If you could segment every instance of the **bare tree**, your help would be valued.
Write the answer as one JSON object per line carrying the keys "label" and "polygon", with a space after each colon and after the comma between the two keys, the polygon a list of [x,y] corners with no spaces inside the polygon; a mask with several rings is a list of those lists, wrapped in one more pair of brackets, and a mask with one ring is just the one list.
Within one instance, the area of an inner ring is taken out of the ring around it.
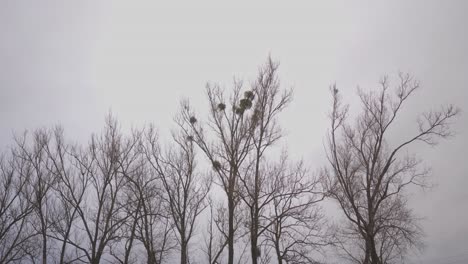
{"label": "bare tree", "polygon": [[220,264],[219,260],[222,253],[228,242],[227,236],[228,236],[226,228],[227,222],[225,208],[219,205],[215,205],[212,199],[208,198],[209,209],[210,211],[209,218],[207,226],[207,230],[205,238],[205,245],[206,249],[204,250],[208,260],[208,264]]}
{"label": "bare tree", "polygon": [[142,207],[145,202],[140,191],[142,179],[152,176],[146,175],[148,165],[141,147],[141,143],[144,130],[132,130],[131,139],[132,145],[131,150],[128,154],[128,159],[119,160],[120,171],[125,179],[126,183],[121,190],[120,197],[118,201],[119,205],[122,209],[122,214],[125,221],[121,227],[120,236],[109,244],[110,253],[118,262],[123,264],[136,263],[141,260],[136,254],[132,254],[137,248],[138,241],[137,229],[138,225],[141,220],[143,212]]}
{"label": "bare tree", "polygon": [[[26,144],[18,144],[16,160],[21,161],[28,170],[25,176],[35,180],[35,160],[29,155],[37,149],[41,149],[41,164],[44,168],[44,173],[50,173],[50,177],[57,179],[57,184],[52,186],[58,201],[47,205],[53,205],[56,212],[47,237],[59,242],[57,258],[58,263],[84,262],[98,263],[104,259],[108,261],[111,256],[120,263],[131,263],[139,260],[139,256],[131,253],[140,244],[147,252],[147,263],[155,264],[162,262],[175,245],[172,241],[173,226],[164,201],[164,189],[160,184],[158,176],[152,169],[144,152],[142,137],[144,130],[133,132],[130,137],[125,137],[119,132],[116,119],[109,117],[103,134],[99,137],[93,136],[88,148],[71,147],[64,142],[62,129],[55,129],[53,135],[43,133],[41,139],[48,139],[39,141],[41,148],[29,149]],[[34,200],[29,197],[26,204],[31,206],[30,212],[34,212]],[[35,255],[30,245],[23,255],[30,255],[33,259]],[[28,179],[26,187],[35,186]],[[34,194],[33,189],[28,189],[26,193]],[[50,246],[46,254],[53,254]],[[27,222],[31,226],[29,218]]]}
{"label": "bare tree", "polygon": [[287,90],[281,91],[279,81],[277,75],[278,64],[269,57],[266,64],[259,71],[257,79],[253,84],[253,90],[245,93],[245,98],[240,101],[252,102],[253,113],[250,117],[251,128],[250,133],[252,145],[252,149],[249,155],[249,162],[242,171],[240,179],[243,184],[243,193],[242,198],[249,211],[249,219],[248,223],[249,227],[251,260],[253,264],[257,263],[259,248],[259,238],[267,229],[269,223],[264,223],[262,227],[260,222],[262,211],[273,201],[274,193],[266,186],[272,179],[270,174],[262,172],[262,164],[269,161],[267,159],[268,149],[272,146],[282,137],[282,133],[277,121],[278,114],[288,105],[292,98],[292,90]]}
{"label": "bare tree", "polygon": [[[183,103],[181,118],[178,123],[184,134],[187,139],[197,144],[206,156],[211,164],[222,188],[227,197],[228,217],[228,229],[227,233],[228,255],[228,264],[234,264],[235,237],[239,222],[236,212],[237,207],[240,203],[240,189],[239,182],[240,168],[246,160],[252,147],[251,134],[252,126],[250,110],[253,102],[247,97],[243,97],[241,92],[242,86],[241,82],[235,81],[233,90],[229,100],[226,100],[222,90],[217,86],[212,86],[208,85],[207,89],[208,99],[210,105],[209,114],[209,120],[207,125],[200,124],[188,103]],[[205,128],[209,128],[210,136],[210,140],[205,133]]]}
{"label": "bare tree", "polygon": [[[121,231],[122,235],[117,239],[112,242],[109,246],[110,250],[110,254],[115,258],[115,260],[122,264],[137,263],[138,257],[134,256],[134,254],[132,258],[132,254],[135,248],[136,237],[136,230],[138,222],[140,217],[141,211],[141,200],[136,196],[136,192],[130,189],[131,190],[122,190],[124,198],[122,200],[123,208],[126,220],[123,226]],[[131,185],[126,185],[126,187],[131,187]]]}
{"label": "bare tree", "polygon": [[32,238],[37,234],[31,228],[29,224],[29,216],[33,213],[33,208],[30,203],[31,195],[26,189],[31,175],[32,169],[29,163],[22,159],[17,157],[15,153],[19,150],[13,149],[11,153],[6,153],[0,157],[0,251],[0,263],[10,263],[19,261],[29,254],[34,248]]}
{"label": "bare tree", "polygon": [[430,111],[419,116],[417,123],[418,131],[398,144],[389,144],[390,130],[394,125],[407,99],[419,88],[419,83],[407,74],[400,74],[398,86],[392,90],[386,77],[381,81],[379,91],[373,92],[358,91],[363,108],[353,125],[346,123],[348,108],[342,104],[340,95],[336,87],[332,87],[333,107],[330,117],[331,125],[327,150],[330,168],[327,172],[328,179],[327,183],[330,196],[338,202],[348,222],[345,234],[347,238],[353,241],[352,245],[357,245],[357,251],[342,242],[343,250],[356,263],[372,264],[401,263],[406,251],[420,242],[420,229],[416,220],[407,205],[406,191],[409,186],[425,186],[428,171],[420,167],[421,161],[413,156],[405,155],[402,151],[414,143],[419,142],[435,145],[439,139],[448,137],[452,134],[449,127],[450,122],[460,111],[452,105],[445,107],[438,111]]}
{"label": "bare tree", "polygon": [[271,177],[270,185],[269,189],[272,190],[273,195],[271,204],[268,208],[269,215],[263,216],[268,218],[262,222],[267,223],[266,239],[269,246],[273,247],[278,264],[287,263],[318,263],[314,258],[313,253],[320,252],[323,246],[330,244],[328,229],[325,224],[325,219],[318,204],[324,199],[325,195],[320,186],[320,179],[312,178],[301,162],[297,164],[290,164],[285,153],[280,160],[276,165],[271,164],[264,168]]}
{"label": "bare tree", "polygon": [[51,161],[48,156],[48,149],[51,142],[51,133],[45,129],[38,129],[32,133],[31,140],[26,132],[23,137],[15,139],[17,148],[16,157],[27,163],[31,168],[27,187],[27,191],[31,194],[29,202],[33,209],[33,214],[30,220],[32,226],[40,237],[41,250],[39,258],[43,264],[48,263],[48,256],[51,252],[51,242],[49,236],[49,232],[54,224],[55,216],[55,198],[52,191],[57,181],[55,174],[51,172]]}
{"label": "bare tree", "polygon": [[117,122],[112,117],[108,117],[106,121],[106,126],[102,135],[98,137],[93,136],[87,149],[77,151],[73,154],[76,163],[81,174],[85,177],[86,189],[82,198],[85,199],[81,202],[75,196],[74,186],[70,186],[69,195],[71,195],[80,220],[79,227],[83,232],[83,236],[79,238],[82,241],[74,241],[70,240],[69,243],[81,251],[85,256],[89,263],[99,263],[101,260],[109,243],[117,239],[121,236],[122,228],[128,216],[123,213],[123,206],[120,200],[120,195],[126,183],[126,178],[121,170],[122,168],[121,164],[126,164],[134,159],[132,151],[136,144],[131,138],[124,138],[119,131]]}
{"label": "bare tree", "polygon": [[157,136],[153,127],[148,131],[145,152],[149,162],[157,173],[165,191],[165,200],[177,233],[177,238],[180,248],[180,260],[181,264],[185,264],[189,263],[189,243],[194,233],[196,219],[206,207],[205,198],[209,190],[210,183],[208,178],[204,178],[198,173],[196,169],[195,150],[193,141],[189,140],[182,134],[173,134],[175,147],[163,152],[157,140]]}
{"label": "bare tree", "polygon": [[164,189],[153,179],[157,179],[155,174],[154,177],[140,179],[140,183],[138,188],[141,205],[140,219],[137,223],[136,232],[136,237],[143,245],[147,254],[147,264],[159,264],[164,262],[168,255],[176,246],[173,236],[173,225],[162,196]]}
{"label": "bare tree", "polygon": [[158,173],[154,171],[153,167],[148,160],[147,151],[147,138],[144,137],[145,132],[143,130],[138,133],[138,148],[139,156],[136,169],[132,174],[125,174],[129,183],[127,187],[129,191],[129,197],[126,210],[131,214],[132,221],[128,221],[130,233],[126,232],[130,235],[126,248],[127,252],[130,248],[130,240],[135,239],[142,244],[146,252],[146,262],[149,264],[157,264],[162,263],[168,255],[175,247],[173,235],[173,224],[166,203],[164,196],[165,189],[161,184]]}
{"label": "bare tree", "polygon": [[[57,180],[57,184],[53,185],[54,191],[58,201],[54,207],[55,211],[53,225],[49,236],[55,240],[60,242],[59,251],[58,263],[71,263],[77,261],[81,261],[85,254],[80,252],[82,248],[79,243],[81,236],[81,229],[73,227],[79,218],[80,211],[84,215],[84,201],[89,182],[88,174],[84,171],[80,170],[81,166],[78,159],[76,159],[77,152],[76,148],[66,143],[64,137],[62,128],[57,127],[53,133],[53,143],[46,145],[46,150],[50,164],[49,172],[52,173]],[[74,252],[70,251],[70,248],[75,248]],[[76,239],[72,239],[74,235]]]}
{"label": "bare tree", "polygon": [[135,254],[138,246],[142,246],[147,252],[146,262],[152,264],[161,263],[174,246],[172,242],[172,225],[165,209],[163,198],[164,189],[159,185],[157,175],[152,171],[142,148],[142,135],[144,131],[134,130],[130,137],[125,137],[119,132],[116,119],[109,117],[103,134],[99,137],[93,136],[87,149],[65,145],[61,129],[54,132],[55,144],[50,144],[47,152],[52,165],[50,170],[59,180],[55,191],[61,201],[57,206],[57,216],[50,236],[61,243],[59,263],[84,262],[96,263],[104,259],[108,261],[111,256],[120,263],[133,263],[141,261],[141,257]]}

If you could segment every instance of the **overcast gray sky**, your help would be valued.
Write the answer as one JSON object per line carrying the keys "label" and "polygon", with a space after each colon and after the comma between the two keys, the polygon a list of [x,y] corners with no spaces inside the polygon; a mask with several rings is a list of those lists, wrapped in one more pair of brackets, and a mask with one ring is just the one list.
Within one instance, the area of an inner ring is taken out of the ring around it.
{"label": "overcast gray sky", "polygon": [[[153,1],[0,1],[0,144],[2,148],[11,143],[12,133],[62,123],[69,138],[80,141],[86,139],[89,134],[101,130],[105,114],[111,109],[126,127],[154,121],[163,134],[168,132],[181,97],[189,97],[197,108],[206,108],[204,89],[206,81],[217,81],[229,88],[233,76],[250,80],[269,54],[281,62],[280,74],[283,85],[295,87],[295,99],[283,116],[283,123],[288,134],[288,147],[295,157],[304,157],[311,166],[317,168],[324,163],[323,144],[328,125],[326,117],[330,104],[328,85],[336,83],[352,106],[358,107],[355,93],[357,85],[367,89],[376,88],[379,78],[386,73],[393,77],[399,71],[408,71],[421,81],[423,87],[404,109],[406,113],[402,124],[411,124],[418,112],[447,103],[455,103],[464,111],[454,127],[458,135],[434,148],[419,146],[415,148],[433,169],[433,180],[439,186],[430,192],[419,192],[412,197],[412,204],[417,214],[424,218],[426,250],[411,263],[446,264],[468,263],[468,172],[467,152],[468,120],[466,99],[468,95],[468,1],[338,1],[276,2],[238,1],[228,4],[219,1],[172,4]],[[395,131],[396,137],[405,135],[406,125]]]}

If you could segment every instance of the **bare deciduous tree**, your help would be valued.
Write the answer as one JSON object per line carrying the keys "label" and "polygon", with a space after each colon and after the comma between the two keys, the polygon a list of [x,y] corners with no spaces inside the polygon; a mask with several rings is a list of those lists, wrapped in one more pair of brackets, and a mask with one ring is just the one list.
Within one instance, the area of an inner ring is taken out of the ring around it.
{"label": "bare deciduous tree", "polygon": [[331,125],[327,150],[330,168],[327,172],[328,179],[327,183],[330,196],[338,202],[349,224],[345,230],[346,238],[353,240],[352,245],[358,245],[358,250],[353,250],[345,244],[341,244],[349,257],[356,263],[375,264],[401,263],[406,251],[417,244],[420,238],[420,229],[415,218],[408,207],[405,192],[408,187],[413,185],[424,186],[428,171],[421,168],[419,160],[412,156],[404,155],[403,150],[414,143],[421,142],[433,145],[441,138],[447,138],[452,134],[449,127],[450,121],[459,113],[458,109],[450,105],[438,111],[431,111],[423,114],[418,118],[417,125],[418,131],[398,144],[389,144],[390,131],[408,98],[418,89],[419,83],[407,74],[400,74],[398,86],[392,90],[386,77],[381,81],[379,90],[375,92],[358,92],[362,105],[362,110],[354,124],[347,124],[348,107],[342,105],[340,95],[336,87],[332,87],[333,107],[330,117]]}
{"label": "bare deciduous tree", "polygon": [[55,218],[55,198],[52,191],[57,181],[55,175],[51,170],[52,166],[51,161],[48,156],[48,150],[51,143],[51,132],[44,129],[40,129],[32,133],[32,138],[29,138],[26,132],[23,137],[15,139],[17,148],[16,157],[26,162],[31,169],[28,179],[27,191],[31,194],[29,202],[33,209],[33,214],[30,219],[31,225],[35,230],[36,234],[40,236],[40,243],[41,247],[40,256],[37,256],[43,264],[48,263],[48,256],[51,251],[51,242],[49,236],[50,230],[54,224]]}
{"label": "bare deciduous tree", "polygon": [[330,243],[329,238],[327,233],[328,229],[324,223],[325,219],[321,212],[321,208],[317,204],[323,200],[325,195],[319,186],[321,181],[312,177],[304,167],[302,163],[292,164],[287,160],[287,155],[283,154],[280,161],[275,165],[271,164],[265,169],[271,176],[270,188],[273,194],[271,204],[268,208],[269,214],[267,220],[262,222],[268,223],[266,236],[269,246],[273,247],[276,259],[279,264],[286,263],[319,263],[314,260],[312,253],[320,252],[321,248]]}
{"label": "bare deciduous tree", "polygon": [[177,233],[177,238],[180,248],[180,260],[181,264],[189,264],[189,243],[193,236],[196,225],[197,218],[206,206],[205,198],[209,190],[210,183],[208,178],[204,178],[197,172],[196,165],[194,143],[181,134],[174,134],[173,137],[175,147],[164,152],[159,145],[156,133],[153,127],[147,132],[145,152],[149,162],[158,175],[163,187],[165,191],[165,200]]}
{"label": "bare deciduous tree", "polygon": [[123,212],[123,206],[119,199],[122,191],[126,183],[126,178],[121,170],[123,166],[121,165],[133,160],[132,153],[136,143],[133,139],[124,139],[119,130],[117,122],[112,117],[108,117],[106,121],[106,126],[102,135],[98,137],[93,136],[89,145],[87,148],[74,154],[80,173],[86,177],[87,187],[85,194],[86,198],[83,202],[76,204],[78,213],[80,220],[80,227],[84,233],[82,241],[72,241],[69,243],[80,249],[90,263],[99,263],[104,254],[107,247],[111,242],[119,238],[127,217]]}
{"label": "bare deciduous tree", "polygon": [[80,245],[74,243],[79,241],[81,236],[80,229],[74,228],[74,226],[79,217],[79,213],[83,213],[83,209],[86,192],[89,184],[89,179],[86,172],[80,170],[81,166],[78,159],[76,159],[76,148],[65,143],[63,132],[62,128],[56,128],[53,133],[53,144],[48,145],[46,150],[51,164],[49,170],[57,180],[57,184],[53,186],[57,197],[58,202],[54,205],[55,211],[52,231],[49,236],[60,242],[59,249],[59,256],[57,262],[61,264],[66,263],[71,263],[77,261],[81,261],[85,256]]}
{"label": "bare deciduous tree", "polygon": [[140,192],[142,180],[152,176],[147,174],[147,162],[142,152],[141,143],[144,131],[142,130],[133,130],[129,140],[132,145],[127,153],[126,158],[118,161],[121,173],[125,179],[125,183],[123,187],[120,191],[120,197],[118,206],[122,208],[122,217],[125,221],[121,227],[120,236],[109,244],[110,254],[121,264],[137,263],[139,259],[137,254],[131,254],[138,249],[136,245],[138,241],[137,234],[137,226],[142,217],[142,207],[145,202]]}
{"label": "bare deciduous tree", "polygon": [[177,244],[174,241],[173,224],[166,207],[161,196],[164,191],[161,186],[159,186],[152,181],[144,181],[143,187],[140,188],[141,194],[141,199],[145,201],[141,204],[141,219],[137,225],[137,239],[142,242],[147,254],[147,264],[159,264],[164,262],[170,252],[175,249]]}
{"label": "bare deciduous tree", "polygon": [[[183,103],[181,118],[178,123],[184,134],[187,139],[197,144],[206,156],[211,164],[222,188],[227,196],[228,218],[227,244],[228,250],[228,264],[234,264],[235,237],[239,222],[236,212],[236,210],[240,203],[240,191],[239,181],[240,169],[247,158],[252,146],[251,137],[252,124],[250,116],[252,101],[241,93],[242,83],[235,81],[233,90],[229,100],[226,99],[221,89],[217,86],[212,86],[208,85],[207,89],[208,99],[210,105],[209,112],[209,121],[207,125],[200,124],[188,103]],[[204,132],[207,127],[211,132],[209,136]]]}
{"label": "bare deciduous tree", "polygon": [[22,159],[18,158],[15,153],[19,150],[13,149],[11,153],[6,153],[0,157],[0,251],[0,263],[10,263],[19,261],[29,254],[34,247],[31,239],[36,233],[32,230],[29,224],[29,217],[33,211],[33,206],[30,204],[31,194],[25,189],[29,181],[32,169],[29,163]]}
{"label": "bare deciduous tree", "polygon": [[146,154],[146,140],[143,136],[144,131],[142,131],[139,141],[139,149],[140,155],[138,163],[138,168],[133,174],[127,174],[127,178],[129,182],[130,195],[133,202],[129,203],[130,208],[126,210],[134,214],[135,226],[130,227],[131,233],[135,232],[135,239],[141,242],[146,252],[146,262],[149,264],[157,264],[162,263],[168,255],[176,246],[173,235],[173,224],[166,203],[164,196],[164,188],[159,180],[159,175],[154,170],[148,160]]}
{"label": "bare deciduous tree", "polygon": [[219,260],[222,253],[228,242],[226,229],[227,223],[225,211],[223,207],[215,205],[212,199],[208,198],[209,209],[210,211],[207,228],[207,234],[205,237],[205,244],[206,248],[205,253],[207,255],[208,263],[211,264],[220,264]]}
{"label": "bare deciduous tree", "polygon": [[[206,246],[203,250],[209,264],[253,262],[258,263],[318,263],[316,257],[326,245],[333,244],[349,259],[358,264],[390,264],[403,262],[407,251],[420,243],[422,230],[407,203],[409,187],[426,186],[429,170],[424,168],[420,159],[408,154],[408,147],[418,142],[434,145],[441,139],[451,136],[450,123],[460,110],[451,105],[419,115],[414,132],[399,142],[390,137],[403,107],[420,85],[407,74],[401,74],[397,87],[392,90],[386,77],[380,84],[380,90],[372,92],[357,91],[362,103],[362,110],[353,123],[347,122],[348,106],[342,104],[339,91],[332,86],[333,107],[330,117],[331,123],[326,150],[329,163],[320,178],[313,177],[302,162],[292,162],[275,147],[283,136],[278,117],[291,101],[293,91],[281,89],[277,74],[278,64],[269,58],[249,88],[245,90],[242,82],[236,80],[228,95],[217,85],[207,85],[207,93],[209,105],[207,121],[199,120],[187,102],[183,102],[180,115],[175,120],[179,129],[167,146],[161,147],[155,128],[134,130],[128,135],[122,133],[116,120],[109,115],[102,134],[92,136],[87,145],[65,143],[62,128],[36,130],[15,138],[15,145],[0,157],[0,263],[135,263],[160,264],[175,261],[177,252],[181,264],[194,263],[193,244],[203,210],[208,207],[204,236]],[[337,201],[346,223],[332,236],[319,204],[327,195]],[[197,159],[195,152],[199,148],[209,164]],[[197,165],[206,166],[211,170],[205,175],[200,173]],[[279,163],[273,160],[276,155],[280,156]]]}
{"label": "bare deciduous tree", "polygon": [[292,96],[292,90],[281,91],[279,81],[277,75],[278,63],[274,62],[270,57],[267,62],[260,70],[257,79],[253,85],[253,90],[245,93],[245,98],[241,100],[250,100],[253,108],[253,113],[250,117],[251,127],[250,133],[252,145],[252,148],[249,154],[249,164],[242,170],[240,179],[243,184],[243,193],[242,198],[249,211],[249,219],[248,223],[249,227],[251,260],[253,264],[257,263],[259,247],[259,238],[266,230],[270,223],[264,223],[262,227],[260,221],[262,212],[273,200],[274,193],[270,192],[266,185],[272,180],[271,175],[261,172],[262,164],[267,161],[266,155],[269,148],[273,145],[282,137],[282,133],[277,121],[277,115],[290,103]]}

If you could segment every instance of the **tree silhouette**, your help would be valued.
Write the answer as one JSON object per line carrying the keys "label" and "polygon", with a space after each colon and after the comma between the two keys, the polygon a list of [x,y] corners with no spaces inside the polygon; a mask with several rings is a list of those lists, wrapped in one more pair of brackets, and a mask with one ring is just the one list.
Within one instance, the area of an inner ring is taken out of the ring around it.
{"label": "tree silhouette", "polygon": [[331,115],[331,127],[329,133],[327,151],[330,166],[326,172],[329,195],[337,201],[349,224],[343,230],[341,247],[348,257],[356,263],[374,264],[400,263],[408,249],[417,245],[420,239],[421,230],[407,203],[406,189],[410,186],[425,186],[428,171],[420,166],[421,161],[414,156],[404,155],[403,150],[418,141],[432,145],[436,144],[439,139],[448,137],[452,134],[449,125],[451,120],[458,114],[459,110],[451,105],[444,107],[440,110],[423,113],[418,119],[417,124],[418,132],[397,144],[389,144],[390,130],[399,116],[403,106],[419,87],[419,83],[407,74],[400,74],[398,86],[391,90],[386,76],[380,83],[380,89],[376,92],[357,91],[363,106],[353,125],[347,122],[348,106],[342,105],[340,93],[334,85],[331,89],[333,104]]}

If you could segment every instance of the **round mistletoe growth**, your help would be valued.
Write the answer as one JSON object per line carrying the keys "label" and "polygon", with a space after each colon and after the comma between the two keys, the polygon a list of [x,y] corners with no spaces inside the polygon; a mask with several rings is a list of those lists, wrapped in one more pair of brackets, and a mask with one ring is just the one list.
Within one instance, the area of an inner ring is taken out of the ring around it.
{"label": "round mistletoe growth", "polygon": [[256,109],[255,109],[253,114],[252,115],[251,120],[254,125],[258,125],[257,124],[261,116],[261,114],[260,110]]}
{"label": "round mistletoe growth", "polygon": [[245,99],[241,99],[240,102],[240,108],[246,109],[250,109],[252,106],[252,101],[249,99],[243,98]]}
{"label": "round mistletoe growth", "polygon": [[193,136],[189,135],[189,137],[188,135],[186,139],[188,139],[186,140],[192,142],[194,140]]}
{"label": "round mistletoe growth", "polygon": [[251,91],[246,91],[245,93],[244,91],[244,96],[246,99],[253,100],[255,96],[253,92]]}
{"label": "round mistletoe growth", "polygon": [[197,121],[197,119],[193,116],[191,117],[190,117],[189,121],[192,125],[196,123]]}
{"label": "round mistletoe growth", "polygon": [[214,170],[219,171],[221,169],[221,165],[219,161],[214,161],[212,162],[213,168]]}
{"label": "round mistletoe growth", "polygon": [[235,113],[239,115],[242,115],[244,112],[244,108],[235,108]]}
{"label": "round mistletoe growth", "polygon": [[223,103],[219,103],[217,106],[220,111],[224,111],[226,107],[227,106]]}

